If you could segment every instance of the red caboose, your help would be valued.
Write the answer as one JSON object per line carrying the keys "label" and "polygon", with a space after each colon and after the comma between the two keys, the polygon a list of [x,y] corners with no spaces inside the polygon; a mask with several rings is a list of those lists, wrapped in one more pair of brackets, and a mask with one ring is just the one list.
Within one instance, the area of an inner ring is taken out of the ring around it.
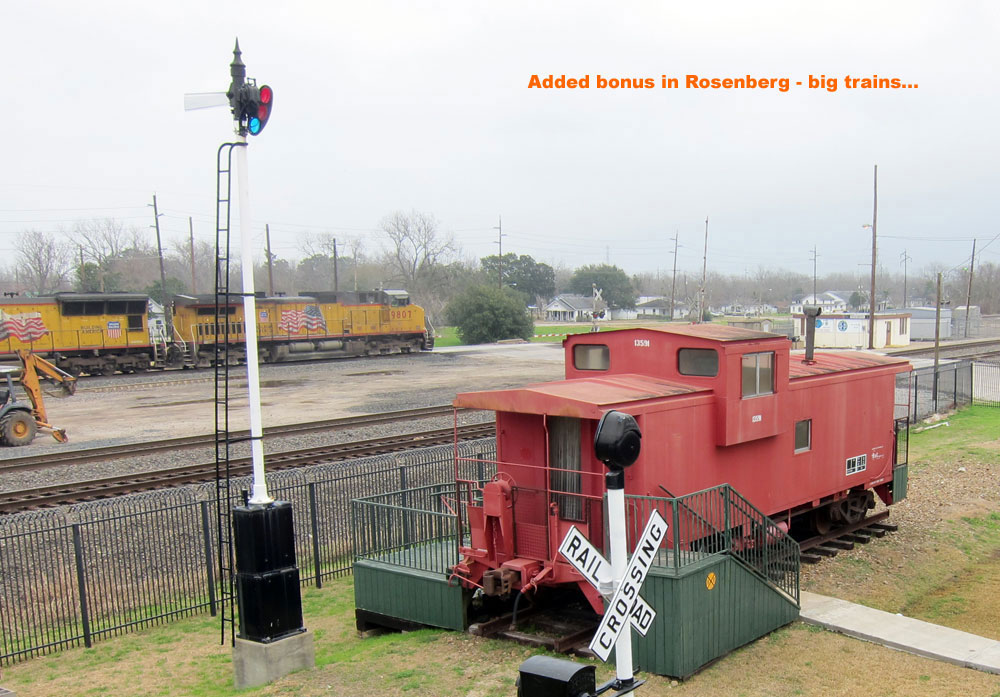
{"label": "red caboose", "polygon": [[574,335],[565,340],[566,380],[512,389],[458,394],[454,406],[495,410],[497,425],[497,475],[467,507],[472,540],[455,571],[468,584],[496,594],[564,583],[577,583],[600,613],[601,599],[558,554],[558,545],[573,524],[600,548],[604,542],[603,505],[605,467],[594,456],[592,444],[598,420],[611,409],[634,415],[643,433],[640,458],[624,475],[627,496],[679,497],[727,483],[786,530],[796,520],[822,532],[839,523],[858,522],[874,504],[874,491],[888,505],[905,495],[905,467],[896,468],[895,375],[911,370],[908,361],[859,351],[819,351],[809,360],[792,352],[785,336],[716,325],[685,325]]}

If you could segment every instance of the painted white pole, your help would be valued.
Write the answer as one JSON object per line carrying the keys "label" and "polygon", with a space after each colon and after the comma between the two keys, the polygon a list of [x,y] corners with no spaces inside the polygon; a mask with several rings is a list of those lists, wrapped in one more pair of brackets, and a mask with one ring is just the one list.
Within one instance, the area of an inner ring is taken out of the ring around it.
{"label": "painted white pole", "polygon": [[275,500],[268,495],[266,486],[262,432],[262,420],[257,339],[255,292],[253,273],[253,247],[249,195],[246,135],[239,135],[238,142],[242,143],[236,148],[241,247],[241,259],[247,375],[250,416],[251,451],[253,467],[253,482],[249,504],[267,504]]}
{"label": "painted white pole", "polygon": [[[612,593],[616,593],[624,578],[628,564],[627,555],[627,536],[624,487],[607,487],[610,546],[610,557],[613,581]],[[615,644],[616,658],[616,678],[622,686],[630,685],[634,679],[630,625],[626,625],[619,634]],[[619,469],[618,476],[623,478],[623,473]]]}

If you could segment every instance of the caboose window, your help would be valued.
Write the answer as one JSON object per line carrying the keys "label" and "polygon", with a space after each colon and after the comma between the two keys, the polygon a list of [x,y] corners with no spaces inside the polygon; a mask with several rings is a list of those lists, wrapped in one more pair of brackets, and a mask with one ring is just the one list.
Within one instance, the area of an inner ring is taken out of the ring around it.
{"label": "caboose window", "polygon": [[704,349],[682,348],[678,350],[678,371],[681,375],[714,377],[718,375],[719,366],[718,359],[718,353],[713,349]]}
{"label": "caboose window", "polygon": [[774,393],[774,353],[770,352],[746,354],[742,358],[742,397],[751,397],[770,394]]}
{"label": "caboose window", "polygon": [[811,419],[796,422],[795,427],[795,434],[794,453],[805,452],[811,450]]}
{"label": "caboose window", "polygon": [[574,367],[579,370],[608,370],[610,365],[609,349],[607,345],[579,344],[573,347],[573,357]]}

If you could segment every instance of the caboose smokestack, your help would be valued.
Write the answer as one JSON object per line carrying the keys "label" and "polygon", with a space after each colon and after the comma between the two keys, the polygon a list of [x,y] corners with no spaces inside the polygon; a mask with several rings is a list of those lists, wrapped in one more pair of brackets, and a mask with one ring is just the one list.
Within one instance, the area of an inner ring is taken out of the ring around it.
{"label": "caboose smokestack", "polygon": [[803,362],[809,364],[814,363],[815,333],[817,317],[821,314],[821,307],[815,306],[804,306],[803,310],[806,320],[806,341],[805,356]]}

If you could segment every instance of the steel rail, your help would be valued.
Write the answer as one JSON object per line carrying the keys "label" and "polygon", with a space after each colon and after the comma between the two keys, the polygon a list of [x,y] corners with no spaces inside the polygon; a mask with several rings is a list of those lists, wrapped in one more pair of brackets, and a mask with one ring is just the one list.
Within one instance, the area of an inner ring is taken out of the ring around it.
{"label": "steel rail", "polygon": [[825,534],[812,537],[798,543],[802,552],[822,545],[827,542],[835,540],[843,536],[851,534],[868,527],[876,523],[887,520],[890,512],[886,510],[866,517],[862,520],[855,523],[836,528]]}
{"label": "steel rail", "polygon": [[[34,488],[25,490],[3,492],[0,496],[0,513],[11,513],[114,496],[215,480],[215,461],[203,463]],[[445,428],[327,446],[267,454],[267,471],[322,464],[421,447],[451,443],[457,435],[459,440],[471,440],[492,436],[495,432],[493,423]],[[252,463],[250,456],[231,459],[230,466],[234,477],[251,473]]]}
{"label": "steel rail", "polygon": [[[40,469],[57,466],[64,466],[153,454],[158,452],[179,450],[214,445],[214,434],[199,434],[169,439],[52,453],[0,460],[0,473]],[[454,408],[446,404],[429,407],[339,418],[320,421],[268,427],[264,429],[265,439],[327,430],[331,431],[408,420],[451,415]],[[231,433],[231,438],[238,439],[249,437],[249,431],[244,430]]]}
{"label": "steel rail", "polygon": [[[939,354],[960,357],[975,358],[981,355],[989,355],[995,353],[1000,347],[1000,339],[996,338],[963,341],[959,343],[943,342],[939,345]],[[933,356],[934,350],[933,346],[923,346],[921,347],[910,347],[884,350],[885,355],[905,357],[909,356],[913,357],[920,356]],[[984,354],[981,349],[991,349]]]}

